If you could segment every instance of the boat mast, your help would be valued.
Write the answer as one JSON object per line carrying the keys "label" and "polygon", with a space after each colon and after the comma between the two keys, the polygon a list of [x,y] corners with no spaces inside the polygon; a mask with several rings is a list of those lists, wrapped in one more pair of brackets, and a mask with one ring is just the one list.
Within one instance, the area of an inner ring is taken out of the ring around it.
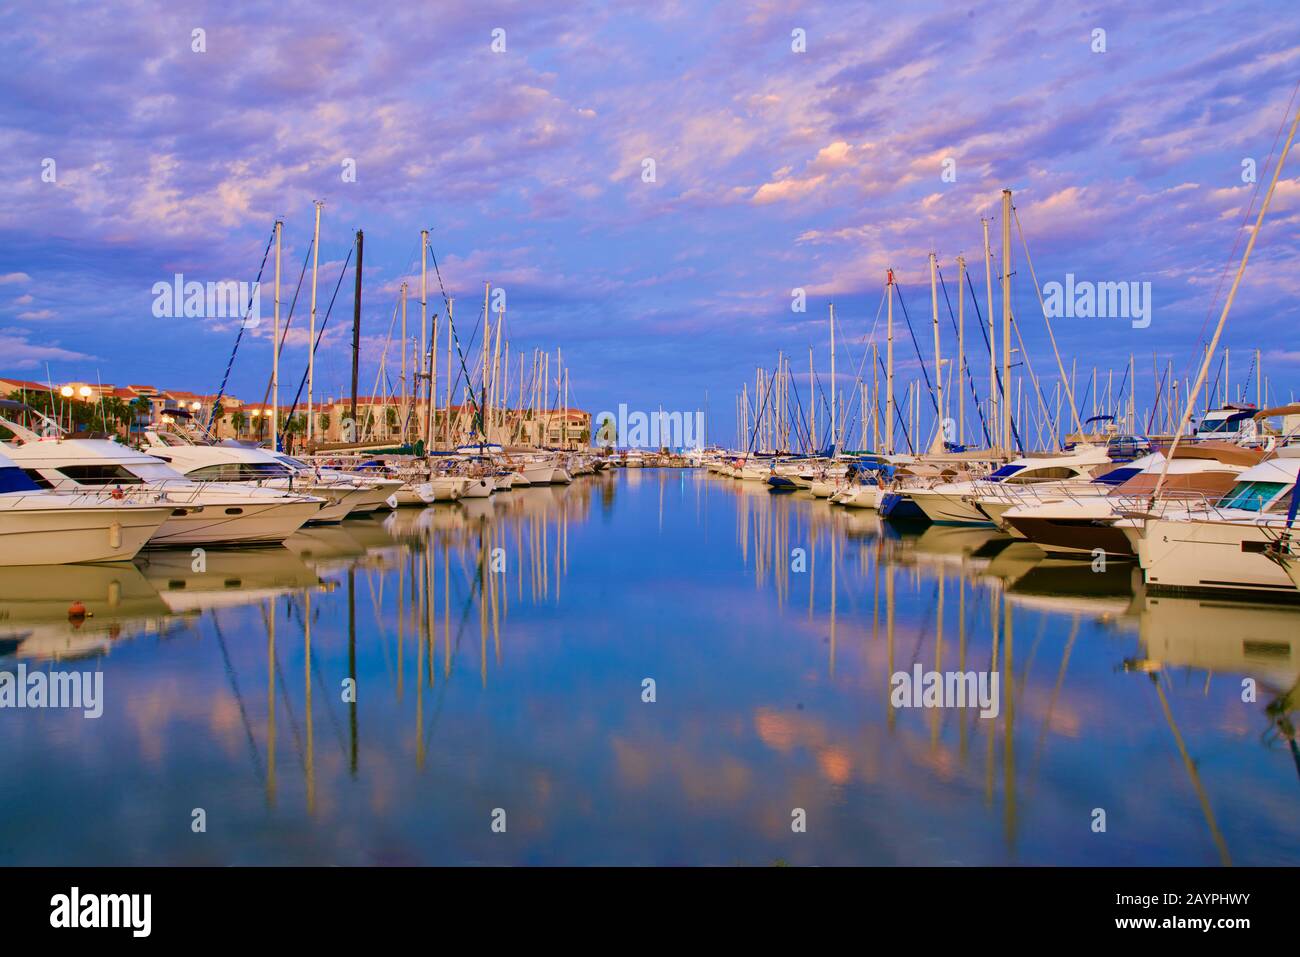
{"label": "boat mast", "polygon": [[1300,125],[1300,110],[1298,108],[1288,136],[1273,170],[1271,182],[1261,204],[1254,227],[1251,231],[1232,284],[1225,300],[1223,310],[1211,341],[1207,344],[1205,357],[1194,385],[1187,393],[1186,404],[1179,425],[1168,452],[1159,478],[1153,490],[1151,498],[1153,502],[1160,494],[1182,433],[1187,429],[1195,408],[1196,398],[1205,384],[1213,351],[1217,347],[1237,293],[1253,248],[1260,232],[1283,166]]}
{"label": "boat mast", "polygon": [[871,448],[874,453],[880,449],[879,438],[879,424],[878,408],[879,390],[878,367],[878,345],[873,341],[872,346],[872,371],[873,375],[872,390],[872,404],[871,408],[872,420],[872,443]]}
{"label": "boat mast", "polygon": [[308,373],[306,443],[310,445],[314,432],[313,392],[314,384],[314,359],[316,335],[317,293],[317,284],[319,253],[319,236],[322,201],[315,201],[315,220],[313,242],[313,260],[310,317]]}
{"label": "boat mast", "polygon": [[812,411],[812,420],[811,443],[813,447],[810,452],[816,453],[819,449],[817,422],[818,417],[815,390],[813,347],[809,345],[809,388],[810,404]]}
{"label": "boat mast", "polygon": [[401,334],[402,347],[401,354],[401,402],[400,406],[401,414],[401,440],[404,445],[408,437],[409,408],[408,397],[408,360],[409,342],[407,338],[407,304],[408,282],[402,281],[400,289]]}
{"label": "boat mast", "polygon": [[894,279],[892,269],[887,269],[887,338],[886,381],[885,444],[886,454],[894,454],[894,428],[895,405],[894,390],[893,313]]}
{"label": "boat mast", "polygon": [[276,246],[273,337],[272,403],[271,446],[273,451],[279,449],[278,432],[278,415],[279,405],[278,398],[279,376],[280,328],[280,300],[282,233],[283,220],[276,219],[275,232]]}
{"label": "boat mast", "polygon": [[956,260],[959,268],[958,283],[958,356],[957,379],[955,387],[958,397],[958,420],[957,443],[964,444],[965,438],[964,415],[964,378],[966,370],[966,360],[964,348],[964,299],[962,295],[962,288],[965,281],[966,263],[964,257],[959,255]]}
{"label": "boat mast", "polygon": [[446,406],[444,418],[444,428],[446,448],[451,449],[451,415],[453,382],[451,373],[454,330],[454,298],[447,298],[448,316],[448,328],[446,366]]}
{"label": "boat mast", "polygon": [[356,257],[354,295],[354,311],[352,337],[352,360],[351,375],[350,418],[353,424],[353,437],[356,435],[359,358],[363,261],[363,248],[364,240],[363,231],[359,229],[356,233]]}
{"label": "boat mast", "polygon": [[835,372],[835,339],[834,316],[834,304],[830,303],[830,353],[831,403],[831,413],[830,426],[832,446],[832,457],[838,453],[839,439],[837,429],[836,389]]}
{"label": "boat mast", "polygon": [[429,340],[428,335],[427,290],[428,229],[421,229],[421,327],[419,365],[419,369],[416,374],[415,402],[418,408],[422,385],[427,378],[428,370],[425,365]]}
{"label": "boat mast", "polygon": [[993,305],[994,301],[991,274],[991,250],[987,217],[981,217],[986,269],[987,316],[989,341],[989,391],[991,434],[992,445],[996,448],[1005,448],[1000,431],[998,415],[999,401],[996,372],[996,344]]}
{"label": "boat mast", "polygon": [[1003,433],[1006,450],[1010,451],[1012,440],[1012,424],[1010,396],[1011,337],[1010,262],[1011,234],[1011,213],[1012,193],[1010,189],[1003,189],[1002,194],[1002,260],[1001,265],[1003,310],[1003,387],[1007,390],[1006,399],[1003,403]]}
{"label": "boat mast", "polygon": [[931,445],[931,451],[944,451],[944,404],[942,362],[937,300],[937,273],[936,254],[932,251],[929,256],[931,287],[933,329],[936,379],[936,430],[934,439]]}

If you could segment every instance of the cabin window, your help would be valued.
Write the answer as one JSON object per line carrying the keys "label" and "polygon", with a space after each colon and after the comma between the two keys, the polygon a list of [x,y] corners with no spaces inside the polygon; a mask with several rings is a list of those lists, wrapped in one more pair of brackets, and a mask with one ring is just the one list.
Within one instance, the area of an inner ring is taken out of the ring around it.
{"label": "cabin window", "polygon": [[990,480],[997,481],[1001,481],[1014,474],[1022,470],[1024,466],[1012,465],[1004,465],[998,469],[989,476]]}
{"label": "cabin window", "polygon": [[223,463],[202,467],[187,473],[187,477],[196,481],[217,481],[228,482],[251,481],[289,477],[291,473],[284,466],[274,463]]}
{"label": "cabin window", "polygon": [[[47,479],[37,469],[25,469],[21,471],[31,482],[33,486],[45,489],[53,489],[54,485]],[[16,484],[14,489],[21,490],[30,490]],[[11,482],[15,481],[13,476],[6,470],[6,474],[9,474]]]}
{"label": "cabin window", "polygon": [[1015,476],[1006,480],[1007,484],[1030,484],[1045,481],[1068,479],[1076,475],[1075,470],[1064,466],[1050,466],[1034,469],[1024,470]]}
{"label": "cabin window", "polygon": [[117,463],[87,465],[72,465],[57,467],[55,471],[74,482],[81,485],[139,484],[142,479]]}
{"label": "cabin window", "polygon": [[1269,502],[1288,487],[1287,483],[1255,481],[1251,482],[1238,482],[1229,493],[1219,501],[1218,508],[1233,508],[1256,512],[1262,511]]}

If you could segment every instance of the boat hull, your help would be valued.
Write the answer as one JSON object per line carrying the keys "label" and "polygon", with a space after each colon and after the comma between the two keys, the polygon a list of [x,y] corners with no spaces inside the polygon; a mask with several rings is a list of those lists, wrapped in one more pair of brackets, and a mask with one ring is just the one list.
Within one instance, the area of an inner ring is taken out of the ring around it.
{"label": "boat hull", "polygon": [[193,545],[230,545],[273,544],[282,542],[319,514],[321,502],[307,499],[299,501],[252,504],[234,501],[223,504],[206,504],[200,509],[176,509],[184,514],[170,516],[147,543],[151,547],[171,547]]}
{"label": "boat hull", "polygon": [[1279,565],[1268,557],[1267,548],[1272,539],[1267,528],[1257,523],[1198,520],[1148,519],[1137,532],[1136,552],[1149,590],[1265,594],[1291,600],[1300,599],[1295,583]]}
{"label": "boat hull", "polygon": [[171,514],[172,506],[125,504],[119,507],[80,507],[73,505],[25,508],[21,503],[5,503],[10,505],[0,510],[0,567],[128,561],[138,553]]}

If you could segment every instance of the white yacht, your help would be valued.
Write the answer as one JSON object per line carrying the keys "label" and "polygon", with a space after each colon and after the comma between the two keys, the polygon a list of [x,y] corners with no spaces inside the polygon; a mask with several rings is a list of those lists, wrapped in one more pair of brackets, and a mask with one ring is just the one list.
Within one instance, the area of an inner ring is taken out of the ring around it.
{"label": "white yacht", "polygon": [[56,490],[112,493],[130,500],[170,505],[170,514],[148,543],[152,546],[168,546],[268,544],[282,542],[319,513],[324,499],[267,488],[192,481],[161,460],[108,439],[66,438],[59,435],[40,436],[2,416],[0,420],[15,436],[18,443],[5,448],[12,461],[39,487]]}
{"label": "white yacht", "polygon": [[1134,547],[1149,589],[1274,594],[1291,599],[1298,595],[1296,585],[1282,565],[1270,558],[1270,546],[1288,526],[1288,508],[1300,468],[1300,446],[1287,446],[1271,458],[1241,473],[1232,489],[1215,504],[1178,511],[1167,510],[1124,529]]}
{"label": "white yacht", "polygon": [[148,453],[166,462],[191,480],[246,484],[325,499],[325,503],[310,520],[309,524],[341,521],[359,505],[373,498],[373,489],[341,479],[317,478],[311,469],[297,470],[267,450],[237,443],[203,444],[175,430],[147,430],[143,443]]}
{"label": "white yacht", "polygon": [[1009,462],[982,479],[941,483],[928,488],[920,487],[908,489],[909,495],[931,522],[943,524],[994,524],[994,520],[979,507],[979,498],[990,495],[997,482],[1015,486],[1090,478],[1095,471],[1111,463],[1105,447],[1082,445],[1069,452],[1026,456]]}
{"label": "white yacht", "polygon": [[304,461],[280,452],[271,452],[274,456],[301,476],[308,477],[317,482],[343,483],[360,486],[369,490],[368,494],[357,497],[349,514],[365,514],[384,508],[396,508],[398,503],[396,496],[406,483],[401,480],[381,475],[365,475],[350,473]]}
{"label": "white yacht", "polygon": [[[1151,499],[1165,465],[1165,454],[1156,452],[1101,474],[1085,485],[1027,487],[1016,504],[1001,511],[1001,525],[1011,535],[1029,540],[1048,553],[1091,555],[1099,548],[1108,555],[1133,558],[1133,547],[1123,528],[1136,526],[1141,519],[1134,516],[1148,512],[1153,506]],[[1217,501],[1229,490],[1245,470],[1259,463],[1264,452],[1222,442],[1180,443],[1169,465],[1159,500],[1159,510],[1185,509],[1190,505]],[[985,499],[981,499],[981,507],[992,513]]]}
{"label": "white yacht", "polygon": [[173,508],[167,503],[135,501],[113,493],[59,492],[41,489],[4,452],[0,450],[0,567],[127,561],[134,557],[169,517]]}

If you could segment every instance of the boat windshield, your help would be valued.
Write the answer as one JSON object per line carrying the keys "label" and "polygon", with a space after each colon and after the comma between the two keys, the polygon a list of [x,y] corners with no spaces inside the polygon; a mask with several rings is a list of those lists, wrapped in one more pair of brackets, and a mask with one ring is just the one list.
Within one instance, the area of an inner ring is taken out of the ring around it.
{"label": "boat windshield", "polygon": [[39,490],[38,484],[20,468],[9,466],[0,466],[0,493],[15,492],[27,492]]}
{"label": "boat windshield", "polygon": [[1111,470],[1092,479],[1092,484],[1112,486],[1117,486],[1142,473],[1142,468],[1122,467]]}
{"label": "boat windshield", "polygon": [[1002,481],[1008,477],[1022,470],[1025,466],[1013,465],[1009,464],[1001,467],[988,476],[989,481]]}
{"label": "boat windshield", "polygon": [[1249,482],[1238,482],[1218,503],[1219,508],[1234,508],[1260,513],[1277,495],[1288,487],[1287,483],[1279,482],[1251,481]]}
{"label": "boat windshield", "polygon": [[1234,433],[1238,431],[1241,422],[1251,416],[1247,413],[1241,412],[1216,420],[1206,420],[1202,422],[1198,430],[1201,434],[1216,433]]}

